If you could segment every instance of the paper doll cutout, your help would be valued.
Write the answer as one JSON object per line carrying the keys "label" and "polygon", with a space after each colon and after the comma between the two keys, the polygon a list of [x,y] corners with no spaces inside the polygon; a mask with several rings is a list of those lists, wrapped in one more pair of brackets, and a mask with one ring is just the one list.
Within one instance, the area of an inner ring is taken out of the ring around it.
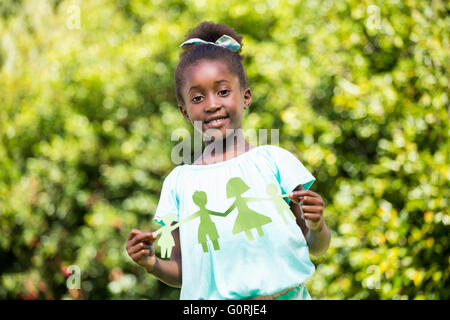
{"label": "paper doll cutout", "polygon": [[[168,225],[165,220],[170,220],[169,225],[174,220],[170,214],[165,216],[161,219],[166,226],[159,229],[155,233],[157,236],[161,232],[161,238],[158,243],[161,246],[160,242],[164,235],[163,245],[174,247],[174,242],[171,231],[183,224],[188,222],[200,216],[200,223],[198,231],[198,243],[201,244],[204,252],[208,252],[207,241],[207,235],[212,242],[214,250],[220,250],[220,246],[218,241],[219,237],[215,223],[211,220],[210,215],[224,216],[223,213],[213,211],[206,208],[207,196],[205,192],[201,191],[196,191],[192,196],[194,203],[201,209],[183,220],[172,226],[167,231],[163,231]],[[170,258],[171,254],[171,250],[167,251],[167,255],[161,256],[164,257]]]}
{"label": "paper doll cutout", "polygon": [[[207,200],[207,194],[203,191],[195,191],[192,196],[193,202],[199,207],[198,211],[179,222],[173,225],[170,224],[175,220],[175,216],[171,214],[167,214],[161,218],[164,226],[155,232],[156,235],[162,234],[157,244],[161,247],[161,258],[170,258],[175,243],[171,232],[181,225],[200,217],[200,222],[198,232],[198,243],[201,245],[204,252],[208,252],[208,248],[207,244],[208,238],[212,242],[214,250],[220,250],[219,237],[215,223],[211,219],[210,215],[213,215],[225,217],[235,209],[239,210],[235,222],[232,232],[235,235],[244,231],[249,242],[255,240],[251,230],[256,229],[260,237],[265,236],[261,226],[272,222],[271,218],[250,209],[247,204],[248,202],[269,200],[273,202],[276,208],[277,213],[281,215],[286,224],[289,224],[285,217],[285,212],[292,220],[296,219],[289,206],[282,198],[289,198],[289,194],[278,194],[279,187],[273,183],[268,184],[265,191],[270,198],[246,197],[241,195],[250,189],[240,177],[233,177],[228,180],[226,187],[227,198],[235,197],[235,200],[227,210],[223,213],[210,210],[206,208]],[[300,203],[300,210],[304,220],[302,207],[303,199]],[[300,185],[300,190],[303,190],[303,185]]]}
{"label": "paper doll cutout", "polygon": [[247,204],[248,199],[241,195],[250,189],[240,177],[233,177],[227,182],[226,189],[227,198],[235,197],[235,200],[228,210],[224,214],[226,215],[236,208],[238,212],[232,232],[234,235],[244,231],[249,242],[254,240],[252,229],[256,229],[259,236],[262,237],[264,234],[261,226],[269,223],[273,220],[269,217],[268,217],[250,209]]}
{"label": "paper doll cutout", "polygon": [[270,200],[272,200],[276,208],[278,214],[281,215],[286,224],[288,224],[288,222],[285,217],[285,212],[291,219],[295,220],[295,216],[294,215],[290,209],[290,206],[284,201],[282,196],[277,194],[279,189],[276,184],[272,183],[271,183],[267,185],[266,189],[266,193],[270,196]]}
{"label": "paper doll cutout", "polygon": [[176,218],[173,214],[169,214],[162,217],[162,221],[166,225],[155,232],[156,235],[161,234],[160,238],[158,240],[158,244],[161,249],[161,257],[164,258],[167,256],[167,258],[170,258],[172,250],[175,245],[175,243],[171,232],[178,227],[178,224],[172,225],[171,224]]}
{"label": "paper doll cutout", "polygon": [[200,224],[198,230],[198,243],[201,244],[204,252],[208,252],[207,241],[207,235],[212,242],[214,250],[219,250],[220,246],[218,241],[219,237],[215,223],[211,219],[210,215],[217,215],[224,216],[221,213],[209,210],[205,207],[207,202],[207,194],[203,191],[195,191],[192,197],[194,202],[200,209],[200,210],[193,214],[200,217]]}

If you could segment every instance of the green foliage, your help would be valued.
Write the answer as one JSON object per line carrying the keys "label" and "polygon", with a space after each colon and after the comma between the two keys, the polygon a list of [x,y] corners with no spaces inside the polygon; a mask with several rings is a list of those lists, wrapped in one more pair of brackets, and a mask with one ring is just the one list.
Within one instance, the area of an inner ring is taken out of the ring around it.
{"label": "green foliage", "polygon": [[[248,1],[110,0],[95,1],[27,0],[18,1],[6,0],[0,7],[0,298],[25,299],[77,298],[92,299],[177,299],[180,293],[148,275],[128,258],[125,249],[126,238],[131,228],[150,230],[156,227],[152,221],[163,179],[174,166],[170,159],[171,149],[177,142],[170,141],[171,133],[179,127],[191,130],[177,109],[173,80],[173,75],[184,34],[202,20],[226,23],[244,35],[245,65],[253,95],[253,103],[244,120],[244,129],[280,128],[280,146],[295,153],[318,180],[312,189],[326,200],[325,216],[332,233],[332,243],[326,255],[314,259],[318,272],[306,283],[313,299],[449,299],[449,142],[449,25],[449,3],[441,0],[315,1],[289,0]],[[67,290],[67,268],[77,264],[81,270],[81,290]]]}

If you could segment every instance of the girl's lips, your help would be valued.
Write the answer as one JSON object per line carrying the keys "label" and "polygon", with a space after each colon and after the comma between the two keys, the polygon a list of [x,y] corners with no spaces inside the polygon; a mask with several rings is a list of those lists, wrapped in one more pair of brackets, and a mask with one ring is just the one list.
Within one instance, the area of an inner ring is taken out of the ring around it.
{"label": "girl's lips", "polygon": [[228,116],[223,118],[210,121],[205,123],[208,127],[215,128],[220,127],[224,125],[228,118]]}

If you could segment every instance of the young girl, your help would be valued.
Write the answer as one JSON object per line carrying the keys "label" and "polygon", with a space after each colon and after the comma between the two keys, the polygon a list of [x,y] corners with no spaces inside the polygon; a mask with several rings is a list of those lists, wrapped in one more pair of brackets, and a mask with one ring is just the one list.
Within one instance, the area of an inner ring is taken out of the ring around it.
{"label": "young girl", "polygon": [[[181,288],[180,299],[311,299],[303,283],[314,273],[314,265],[310,262],[309,253],[320,254],[327,250],[330,240],[330,232],[322,216],[324,203],[320,195],[309,190],[315,179],[295,156],[283,148],[269,145],[253,146],[242,137],[242,113],[250,106],[252,99],[240,53],[242,36],[226,25],[202,22],[187,35],[175,74],[176,93],[182,115],[203,134],[206,147],[201,157],[192,164],[175,167],[165,179],[154,219],[164,226],[164,216],[174,215],[179,226],[172,231],[174,245],[169,261],[156,257],[153,243],[158,236],[153,232],[130,231],[126,246],[129,256],[150,273],[168,285]],[[285,215],[283,205],[280,206],[280,198],[288,204],[293,215]]]}

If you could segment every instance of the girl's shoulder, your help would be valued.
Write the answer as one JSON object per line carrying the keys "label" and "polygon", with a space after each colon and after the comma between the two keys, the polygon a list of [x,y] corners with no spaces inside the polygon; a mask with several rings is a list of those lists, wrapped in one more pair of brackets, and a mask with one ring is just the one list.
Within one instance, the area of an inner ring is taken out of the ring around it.
{"label": "girl's shoulder", "polygon": [[279,153],[290,152],[285,149],[276,145],[264,145],[262,146],[264,151],[272,153]]}
{"label": "girl's shoulder", "polygon": [[183,166],[181,165],[177,165],[179,166],[174,167],[164,179],[164,184],[168,184],[167,185],[171,184],[175,184],[178,179],[178,178]]}
{"label": "girl's shoulder", "polygon": [[283,148],[276,145],[266,145],[263,147],[265,147],[262,151],[267,153],[271,155],[270,156],[274,158],[274,160],[281,161],[285,158],[287,157],[288,158],[296,157],[294,154],[286,149]]}

